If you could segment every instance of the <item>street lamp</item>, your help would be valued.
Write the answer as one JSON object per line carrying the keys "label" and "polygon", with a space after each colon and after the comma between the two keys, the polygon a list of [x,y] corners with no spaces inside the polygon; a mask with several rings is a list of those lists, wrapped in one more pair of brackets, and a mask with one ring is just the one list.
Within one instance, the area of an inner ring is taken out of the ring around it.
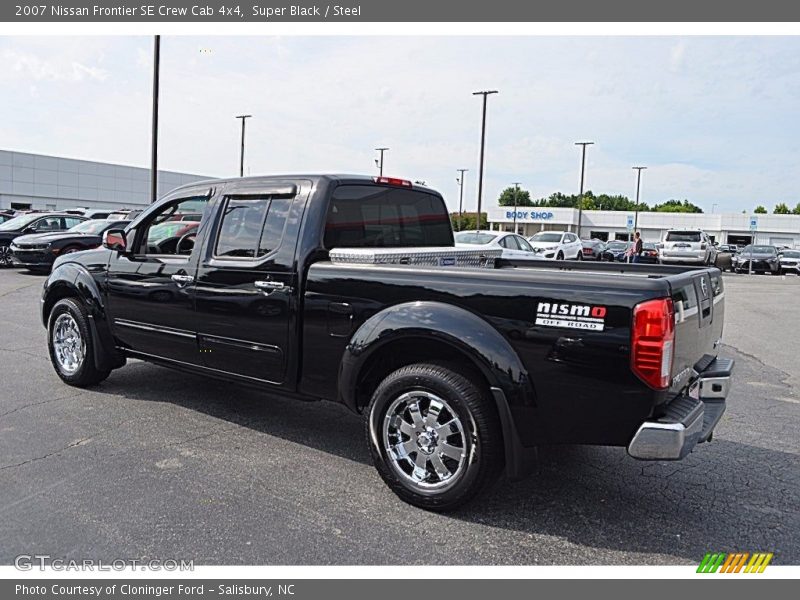
{"label": "street lamp", "polygon": [[456,180],[459,185],[460,191],[460,195],[458,217],[458,231],[461,231],[462,227],[463,198],[464,178],[464,173],[468,171],[468,169],[456,169],[459,171],[460,175]]}
{"label": "street lamp", "polygon": [[513,194],[514,202],[514,209],[513,226],[513,230],[516,235],[517,231],[517,216],[518,194],[520,182],[513,182],[514,188],[514,196]]}
{"label": "street lamp", "polygon": [[640,192],[641,174],[642,170],[646,170],[648,168],[645,166],[635,166],[631,168],[637,171],[637,177],[636,200],[635,208],[634,231],[638,230],[638,220],[639,204]]}
{"label": "street lamp", "polygon": [[482,189],[483,185],[484,162],[485,144],[486,119],[487,99],[488,95],[500,93],[496,90],[483,91],[473,92],[473,95],[483,95],[482,114],[481,143],[480,153],[479,174],[477,208],[477,217],[476,230],[480,230],[481,218]]}
{"label": "street lamp", "polygon": [[583,196],[584,192],[585,170],[586,146],[595,144],[592,142],[576,142],[575,145],[583,146],[582,147],[581,174],[580,179],[579,208],[579,214],[577,232],[579,240],[581,238],[582,224],[582,218]]}
{"label": "street lamp", "polygon": [[235,117],[241,120],[241,140],[240,163],[240,177],[243,177],[244,169],[245,138],[245,127],[246,119],[250,118],[253,116],[248,114],[246,115],[239,115]]}
{"label": "street lamp", "polygon": [[379,170],[379,176],[383,176],[384,160],[384,152],[390,149],[387,147],[382,147],[378,148],[375,148],[375,150],[380,152],[380,159],[375,159],[375,163]]}
{"label": "street lamp", "polygon": [[152,122],[151,145],[151,202],[156,202],[158,194],[157,179],[158,155],[158,127],[159,105],[160,56],[160,35],[154,35],[154,55],[153,78],[152,103]]}
{"label": "street lamp", "polygon": [[711,213],[714,214],[716,206],[718,206],[718,204],[717,203],[713,203]]}

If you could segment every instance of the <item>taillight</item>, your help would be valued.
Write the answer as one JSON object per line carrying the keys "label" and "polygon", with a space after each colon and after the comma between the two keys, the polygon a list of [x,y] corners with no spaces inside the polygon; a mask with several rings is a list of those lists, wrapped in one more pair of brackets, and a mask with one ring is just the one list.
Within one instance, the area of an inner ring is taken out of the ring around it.
{"label": "taillight", "polygon": [[631,367],[635,374],[651,387],[658,389],[668,388],[672,368],[674,344],[674,306],[671,298],[661,298],[644,302],[634,307],[631,340]]}
{"label": "taillight", "polygon": [[410,188],[413,186],[411,181],[398,178],[386,177],[381,176],[379,177],[374,177],[373,179],[375,183],[391,185]]}

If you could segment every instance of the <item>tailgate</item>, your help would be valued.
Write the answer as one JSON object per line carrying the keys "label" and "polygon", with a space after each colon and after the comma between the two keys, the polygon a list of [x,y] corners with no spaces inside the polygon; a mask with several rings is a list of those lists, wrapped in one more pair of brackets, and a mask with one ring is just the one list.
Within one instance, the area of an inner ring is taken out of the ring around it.
{"label": "tailgate", "polygon": [[694,270],[669,277],[675,311],[675,336],[671,391],[678,392],[684,388],[694,379],[695,371],[703,371],[713,360],[717,354],[722,335],[724,316],[724,286],[720,270],[714,268]]}

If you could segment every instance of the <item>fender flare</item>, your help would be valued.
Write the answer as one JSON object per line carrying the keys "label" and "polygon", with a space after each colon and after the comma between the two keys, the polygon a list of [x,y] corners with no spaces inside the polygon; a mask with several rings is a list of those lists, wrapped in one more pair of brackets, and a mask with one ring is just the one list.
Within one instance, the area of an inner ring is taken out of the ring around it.
{"label": "fender flare", "polygon": [[517,353],[506,338],[490,323],[476,314],[458,306],[432,301],[402,303],[389,307],[374,315],[362,324],[351,338],[342,358],[339,371],[339,396],[351,410],[357,411],[357,385],[363,368],[372,356],[393,342],[413,338],[429,338],[451,346],[472,361],[480,370],[490,387],[489,392],[497,407],[503,434],[507,474],[512,478],[522,477],[533,450],[523,447],[513,419],[511,407],[515,405],[529,405],[535,403],[535,391],[529,374]]}
{"label": "fender flare", "polygon": [[97,283],[88,270],[78,263],[68,262],[57,266],[52,272],[45,283],[42,298],[41,314],[44,327],[47,328],[50,312],[57,301],[65,297],[75,297],[81,300],[87,310],[93,343],[93,359],[96,367],[101,370],[112,369],[125,365],[125,357],[117,349],[106,314],[103,296]]}

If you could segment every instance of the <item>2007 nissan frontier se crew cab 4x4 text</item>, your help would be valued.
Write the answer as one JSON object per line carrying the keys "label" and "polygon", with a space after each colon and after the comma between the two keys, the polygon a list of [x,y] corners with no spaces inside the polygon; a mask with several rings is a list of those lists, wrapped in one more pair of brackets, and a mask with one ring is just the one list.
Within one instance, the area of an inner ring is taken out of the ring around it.
{"label": "2007 nissan frontier se crew cab 4x4 text", "polygon": [[[103,247],[59,257],[44,287],[41,306],[53,368],[66,383],[80,387],[98,384],[130,357],[251,385],[301,399],[338,401],[364,416],[367,440],[380,476],[405,501],[430,510],[451,510],[475,496],[500,474],[521,477],[536,446],[551,444],[623,445],[633,457],[646,460],[679,460],[710,437],[724,410],[734,362],[717,356],[725,316],[723,282],[718,269],[553,261],[515,263],[455,247],[446,204],[437,192],[400,179],[342,175],[259,177],[209,181],[179,188],[149,208],[125,229],[105,232]],[[199,224],[186,221],[185,215],[200,215]]]}

